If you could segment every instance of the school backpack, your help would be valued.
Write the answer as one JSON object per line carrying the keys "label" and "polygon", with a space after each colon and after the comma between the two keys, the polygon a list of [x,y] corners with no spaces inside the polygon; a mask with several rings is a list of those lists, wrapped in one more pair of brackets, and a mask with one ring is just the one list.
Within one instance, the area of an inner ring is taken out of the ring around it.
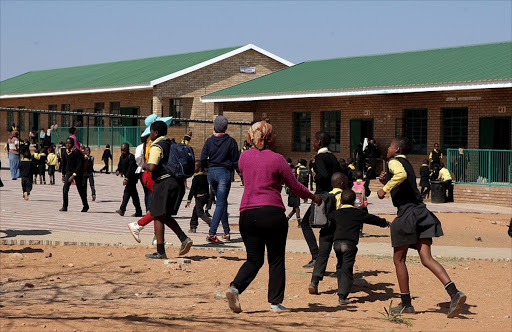
{"label": "school backpack", "polygon": [[302,184],[307,187],[308,182],[309,178],[309,170],[305,167],[299,167],[298,170],[298,181]]}
{"label": "school backpack", "polygon": [[365,182],[363,181],[357,182],[359,181],[354,181],[356,182],[353,182],[352,190],[355,192],[356,196],[355,203],[354,201],[354,206],[357,208],[363,208],[367,206],[368,204],[366,195],[365,190]]}
{"label": "school backpack", "polygon": [[193,176],[195,169],[195,158],[194,153],[192,147],[181,143],[171,142],[169,151],[169,155],[167,163],[163,164],[164,169],[167,173],[171,175],[177,179],[185,179]]}
{"label": "school backpack", "polygon": [[328,215],[332,212],[336,210],[336,196],[341,195],[341,191],[334,194],[322,194],[322,204],[318,207],[313,201],[311,208],[310,220],[309,221],[312,228],[329,227]]}

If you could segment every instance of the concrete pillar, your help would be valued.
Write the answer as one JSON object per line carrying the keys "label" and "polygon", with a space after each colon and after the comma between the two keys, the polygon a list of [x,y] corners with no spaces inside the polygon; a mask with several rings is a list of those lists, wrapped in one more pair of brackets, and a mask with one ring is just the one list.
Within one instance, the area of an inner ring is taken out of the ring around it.
{"label": "concrete pillar", "polygon": [[158,116],[162,117],[163,116],[162,111],[162,98],[161,98],[157,96],[153,96],[153,107],[152,112]]}

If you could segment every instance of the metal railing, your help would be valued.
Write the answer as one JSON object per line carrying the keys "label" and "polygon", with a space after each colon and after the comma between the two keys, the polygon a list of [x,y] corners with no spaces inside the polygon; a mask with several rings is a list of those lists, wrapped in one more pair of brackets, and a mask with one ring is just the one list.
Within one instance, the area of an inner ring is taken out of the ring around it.
{"label": "metal railing", "polygon": [[465,184],[473,184],[493,186],[512,186],[511,169],[512,171],[512,150],[469,149],[447,149],[447,168],[452,174],[454,182]]}
{"label": "metal railing", "polygon": [[[89,142],[88,146],[92,148],[98,148],[105,147],[108,143],[112,148],[119,147],[122,143],[126,142],[130,144],[130,146],[136,146],[140,144],[140,135],[147,127],[129,126],[124,126],[122,127],[89,127]],[[69,127],[59,127],[51,133],[52,143],[57,144],[60,142],[64,142],[69,136]],[[77,135],[78,140],[85,145],[87,140],[87,127],[76,127],[78,132]]]}

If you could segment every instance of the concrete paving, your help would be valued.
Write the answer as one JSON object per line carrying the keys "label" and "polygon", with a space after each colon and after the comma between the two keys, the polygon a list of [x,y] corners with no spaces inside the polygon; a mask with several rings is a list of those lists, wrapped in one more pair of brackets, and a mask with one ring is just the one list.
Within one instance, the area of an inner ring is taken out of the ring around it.
{"label": "concrete paving", "polygon": [[[70,204],[68,212],[59,212],[62,202],[62,189],[61,174],[57,173],[57,185],[35,185],[28,201],[22,198],[21,180],[11,180],[9,169],[0,169],[0,174],[5,186],[0,189],[0,242],[10,244],[39,244],[118,245],[138,245],[128,231],[127,224],[138,219],[128,216],[135,212],[133,205],[129,203],[126,216],[122,217],[115,213],[121,202],[123,189],[122,179],[114,175],[96,174],[95,178],[97,195],[96,202],[90,201],[90,210],[86,213],[81,213],[81,202],[74,186],[70,189]],[[478,248],[447,246],[433,246],[433,254],[443,257],[512,260],[512,250],[508,248]],[[426,204],[432,212],[511,213],[511,209],[497,206],[456,203]],[[204,241],[208,230],[206,223],[200,223],[197,234],[189,233],[194,242],[194,247],[211,249],[221,251],[225,249],[243,250],[243,243],[238,232],[232,232],[232,241],[222,246],[212,246]],[[231,225],[238,225],[239,205],[244,189],[239,182],[234,182],[230,193],[228,211],[230,215],[229,221]],[[359,244],[359,254],[368,255],[391,256],[392,250],[389,242],[377,243],[363,243]],[[395,214],[396,210],[389,199],[380,200],[373,194],[369,199],[369,210],[375,214]],[[184,202],[176,218],[184,231],[188,232],[190,216],[192,212],[191,208],[184,208]],[[287,250],[291,252],[309,252],[305,240],[288,240]],[[154,234],[150,223],[143,232],[141,245],[150,246]],[[176,236],[167,229],[167,241],[178,244]],[[143,203],[143,192],[139,185],[139,195]],[[303,204],[300,209],[305,212],[307,205]],[[2,167],[8,165],[2,159]],[[90,199],[90,187],[88,193]],[[222,232],[221,226],[218,232]]]}

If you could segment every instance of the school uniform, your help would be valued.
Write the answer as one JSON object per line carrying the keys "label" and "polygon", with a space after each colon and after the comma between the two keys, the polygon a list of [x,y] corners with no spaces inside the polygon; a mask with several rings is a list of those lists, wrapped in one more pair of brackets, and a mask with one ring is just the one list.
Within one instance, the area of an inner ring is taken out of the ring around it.
{"label": "school uniform", "polygon": [[431,186],[430,183],[430,173],[431,173],[427,164],[422,164],[420,168],[420,179],[421,195],[424,197],[429,194]]}
{"label": "school uniform", "polygon": [[74,176],[74,181],[79,194],[83,205],[83,210],[81,210],[85,212],[90,208],[87,201],[86,190],[83,184],[83,177],[84,171],[83,167],[84,163],[84,156],[81,151],[73,147],[71,150],[65,149],[62,155],[62,173],[64,177],[63,194],[63,205],[62,210],[67,211],[69,201],[68,198],[69,193],[69,189],[72,183],[68,180],[72,176]]}
{"label": "school uniform", "polygon": [[442,151],[435,149],[433,150],[432,150],[429,156],[429,158],[431,161],[431,168],[434,168],[435,166],[439,166],[443,157]]}
{"label": "school uniform", "polygon": [[[316,184],[316,189],[315,194],[325,194],[329,192],[333,189],[331,183],[331,178],[334,173],[342,171],[341,170],[339,163],[335,156],[329,151],[327,147],[325,147],[318,150],[318,152],[314,159],[313,170],[315,174],[314,181]],[[304,220],[301,224],[302,231],[312,256],[312,260],[316,260],[319,250],[315,235],[311,227],[309,222],[311,214],[311,205],[304,215]]]}
{"label": "school uniform", "polygon": [[453,193],[452,178],[451,174],[447,168],[444,167],[440,169],[439,174],[439,180],[447,182],[446,183],[446,187],[447,195],[445,191],[446,198],[446,202],[453,202]]}
{"label": "school uniform", "polygon": [[26,192],[28,197],[29,196],[33,186],[33,175],[36,174],[37,170],[37,165],[31,159],[27,158],[23,158],[20,162],[18,166],[19,168],[21,179],[22,190],[25,195]]}
{"label": "school uniform", "polygon": [[36,161],[37,167],[37,174],[42,177],[42,182],[43,180],[46,184],[45,176],[46,166],[46,160],[47,158],[45,153],[35,153],[34,156]]}
{"label": "school uniform", "polygon": [[101,160],[102,159],[105,165],[100,171],[100,174],[104,169],[107,175],[108,173],[109,175],[109,159],[111,160],[113,159],[112,154],[109,147],[104,150]]}
{"label": "school uniform", "polygon": [[[288,207],[295,208],[293,209],[300,207],[300,198],[295,194],[288,188],[286,188],[286,192],[288,195]],[[293,174],[295,175],[296,173],[296,169],[293,165],[289,164],[290,167]],[[307,184],[304,186],[307,187]]]}
{"label": "school uniform", "polygon": [[137,167],[134,155],[130,153],[125,155],[121,155],[119,161],[117,171],[124,176],[127,181],[127,183],[124,187],[123,197],[120,209],[123,213],[126,211],[126,208],[131,197],[131,199],[136,211],[135,216],[142,216],[142,211],[139,197],[138,192],[136,186],[138,179],[135,172]]}
{"label": "school uniform", "polygon": [[397,216],[391,225],[391,239],[393,248],[408,245],[412,248],[416,248],[417,239],[431,239],[434,237],[439,237],[443,235],[441,224],[438,218],[426,208],[421,195],[416,184],[416,177],[412,166],[405,155],[398,155],[390,160],[388,164],[388,180],[383,189],[386,193],[391,193],[392,202],[397,209]]}
{"label": "school uniform", "polygon": [[337,259],[336,271],[338,282],[338,296],[342,299],[346,299],[351,290],[353,283],[353,268],[356,256],[358,250],[357,246],[359,241],[360,228],[363,223],[370,224],[382,227],[386,227],[388,223],[385,219],[368,213],[351,205],[342,205],[341,208],[329,214],[328,220],[335,225],[335,231],[333,236],[334,240],[334,248]]}
{"label": "school uniform", "polygon": [[58,162],[58,158],[56,154],[54,153],[49,153],[47,157],[46,164],[47,162],[48,168],[48,173],[51,178],[50,180],[50,184],[55,184],[55,175],[56,167]]}
{"label": "school uniform", "polygon": [[207,177],[207,174],[203,172],[199,172],[194,175],[188,197],[187,202],[190,203],[193,196],[195,199],[195,204],[190,222],[190,228],[195,230],[198,226],[198,218],[200,218],[204,221],[209,225],[211,224],[211,218],[206,215],[204,211],[204,206],[208,203],[209,195],[209,185]]}
{"label": "school uniform", "polygon": [[84,171],[84,187],[87,192],[87,181],[90,184],[92,197],[95,199],[96,195],[95,185],[94,178],[94,156],[89,155],[85,155],[87,156],[84,156],[85,162]]}

